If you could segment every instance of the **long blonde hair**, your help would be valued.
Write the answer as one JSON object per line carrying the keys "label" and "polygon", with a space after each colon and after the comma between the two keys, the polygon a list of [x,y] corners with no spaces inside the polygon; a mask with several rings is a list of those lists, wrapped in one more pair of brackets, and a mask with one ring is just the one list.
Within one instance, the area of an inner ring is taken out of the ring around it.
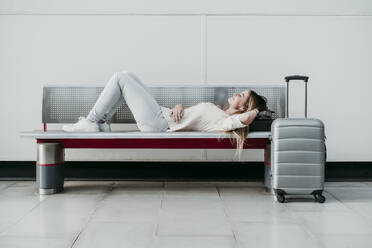
{"label": "long blonde hair", "polygon": [[[246,138],[249,132],[249,124],[248,126],[229,131],[227,131],[227,133],[231,133],[234,137],[236,139],[230,139],[231,143],[236,143],[236,151],[235,155],[236,157],[237,155],[239,162],[241,158],[241,154],[246,140]],[[258,95],[255,91],[251,90],[251,93],[244,107],[245,107],[245,111],[243,112],[247,112],[256,108],[260,111],[268,110],[267,104],[267,100],[264,96]]]}

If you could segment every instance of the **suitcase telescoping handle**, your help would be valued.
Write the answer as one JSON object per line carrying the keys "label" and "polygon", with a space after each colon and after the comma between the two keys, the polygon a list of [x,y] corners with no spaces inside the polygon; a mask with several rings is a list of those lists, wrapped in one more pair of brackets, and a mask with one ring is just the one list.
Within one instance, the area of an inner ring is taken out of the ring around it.
{"label": "suitcase telescoping handle", "polygon": [[286,105],[286,109],[285,118],[288,118],[288,114],[289,98],[289,82],[292,80],[301,80],[305,82],[305,118],[307,118],[307,84],[309,77],[307,76],[295,75],[291,75],[293,76],[286,76],[285,78],[287,85],[287,90]]}

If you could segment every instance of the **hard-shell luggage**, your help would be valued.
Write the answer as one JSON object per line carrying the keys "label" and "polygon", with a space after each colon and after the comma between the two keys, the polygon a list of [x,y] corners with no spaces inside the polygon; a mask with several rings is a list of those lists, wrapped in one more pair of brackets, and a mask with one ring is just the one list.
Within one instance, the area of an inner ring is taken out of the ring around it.
{"label": "hard-shell luggage", "polygon": [[[325,136],[324,125],[321,120],[312,118],[307,118],[307,87],[308,77],[295,75],[286,77],[287,89],[286,118],[279,118],[274,121],[271,126],[271,149],[270,153],[271,167],[271,186],[279,202],[285,202],[285,195],[300,195],[309,194],[313,195],[318,202],[322,203],[326,200],[322,194],[324,187],[324,176],[326,157]],[[290,80],[303,80],[305,83],[305,118],[288,118],[289,84]]]}

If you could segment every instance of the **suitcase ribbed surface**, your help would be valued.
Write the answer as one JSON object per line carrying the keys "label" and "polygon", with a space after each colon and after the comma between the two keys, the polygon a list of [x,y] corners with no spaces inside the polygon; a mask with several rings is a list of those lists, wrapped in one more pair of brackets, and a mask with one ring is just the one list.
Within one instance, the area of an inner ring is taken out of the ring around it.
{"label": "suitcase ribbed surface", "polygon": [[281,189],[290,194],[309,194],[315,190],[323,189],[324,185],[324,168],[325,158],[324,135],[324,125],[322,121],[318,119],[302,119],[291,118],[289,119],[278,119],[274,121],[271,128],[272,136],[271,156],[272,174],[272,185],[274,189]]}

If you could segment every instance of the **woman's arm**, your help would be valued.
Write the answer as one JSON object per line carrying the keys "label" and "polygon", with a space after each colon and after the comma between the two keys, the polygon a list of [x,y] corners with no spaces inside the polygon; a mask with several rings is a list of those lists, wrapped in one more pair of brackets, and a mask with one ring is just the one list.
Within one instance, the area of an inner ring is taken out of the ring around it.
{"label": "woman's arm", "polygon": [[248,125],[252,123],[257,116],[259,112],[259,110],[255,109],[248,111],[242,114],[240,114],[240,120],[242,124]]}
{"label": "woman's arm", "polygon": [[245,127],[252,123],[255,118],[256,118],[258,112],[259,111],[255,109],[241,114],[237,114],[231,115],[223,121],[222,125],[222,129],[228,131],[234,130],[240,128]]}

